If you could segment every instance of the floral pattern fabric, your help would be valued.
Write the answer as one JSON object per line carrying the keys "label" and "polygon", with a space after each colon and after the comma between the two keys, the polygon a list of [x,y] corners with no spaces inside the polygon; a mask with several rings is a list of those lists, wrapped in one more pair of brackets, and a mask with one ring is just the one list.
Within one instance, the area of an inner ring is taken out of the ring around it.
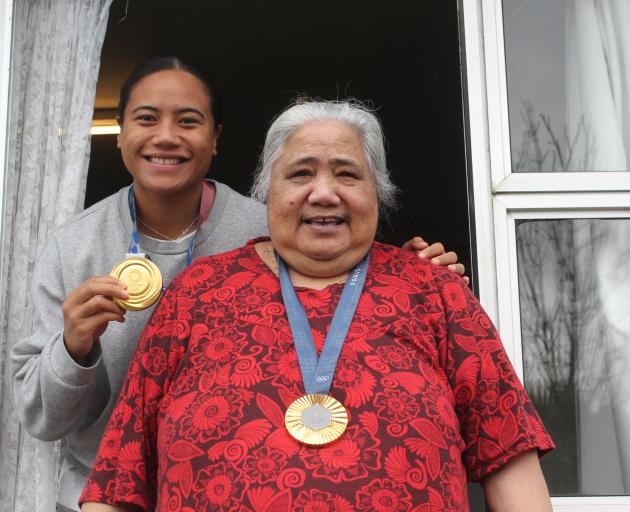
{"label": "floral pattern fabric", "polygon": [[[413,254],[377,242],[373,247],[366,283],[337,367],[330,394],[347,406],[350,426],[338,441],[320,448],[301,445],[284,428],[284,410],[304,391],[277,278],[258,257],[253,244],[213,257],[199,259],[171,285],[143,333],[119,401],[108,426],[81,501],[137,504],[145,510],[238,510],[255,512],[300,510],[404,512],[467,511],[466,479],[478,480],[520,453],[534,448],[546,452],[554,446],[510,364],[492,323],[459,276],[417,259]],[[317,350],[321,349],[343,285],[337,283],[322,290],[296,289],[308,316]]]}

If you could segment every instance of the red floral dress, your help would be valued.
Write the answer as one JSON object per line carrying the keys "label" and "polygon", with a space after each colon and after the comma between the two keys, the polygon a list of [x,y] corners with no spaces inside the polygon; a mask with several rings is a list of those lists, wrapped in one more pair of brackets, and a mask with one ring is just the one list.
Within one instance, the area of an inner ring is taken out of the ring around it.
{"label": "red floral dress", "polygon": [[[145,510],[236,510],[260,512],[309,511],[447,512],[468,510],[466,479],[478,480],[526,449],[548,450],[554,447],[508,360],[494,327],[471,292],[457,275],[417,259],[413,254],[375,242],[364,290],[339,361],[331,393],[349,409],[349,428],[339,440],[325,447],[306,447],[291,438],[284,427],[284,411],[304,390],[277,279],[261,260],[251,244],[221,255],[199,259],[173,282],[143,333],[118,404],[111,417],[81,501],[137,504]],[[316,345],[320,351],[343,285],[333,285],[321,290],[297,289],[308,316]]]}

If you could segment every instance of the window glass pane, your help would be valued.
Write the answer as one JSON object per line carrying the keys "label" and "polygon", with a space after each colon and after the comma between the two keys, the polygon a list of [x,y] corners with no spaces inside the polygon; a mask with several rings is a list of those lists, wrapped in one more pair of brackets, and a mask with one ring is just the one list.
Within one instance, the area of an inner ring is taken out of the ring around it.
{"label": "window glass pane", "polygon": [[627,28],[630,21],[630,2],[623,0],[601,0],[596,2],[583,0],[502,0],[512,163],[512,172],[569,171],[627,171],[630,152],[630,33]]}
{"label": "window glass pane", "polygon": [[566,220],[530,220],[517,222],[516,228],[524,371],[524,384],[558,447],[555,451],[541,461],[552,494],[558,496],[613,495],[630,494],[630,219],[570,219]]}

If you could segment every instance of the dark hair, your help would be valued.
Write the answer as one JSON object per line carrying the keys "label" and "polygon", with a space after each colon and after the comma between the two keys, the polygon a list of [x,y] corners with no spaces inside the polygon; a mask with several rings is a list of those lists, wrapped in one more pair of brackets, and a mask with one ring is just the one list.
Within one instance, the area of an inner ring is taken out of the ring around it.
{"label": "dark hair", "polygon": [[208,93],[210,104],[210,108],[214,121],[216,127],[222,123],[222,102],[213,79],[204,69],[194,64],[185,62],[175,56],[166,56],[149,59],[134,69],[124,82],[121,88],[118,109],[118,118],[121,126],[124,120],[124,112],[131,93],[137,83],[147,76],[160,71],[173,70],[182,70],[196,77],[205,87]]}

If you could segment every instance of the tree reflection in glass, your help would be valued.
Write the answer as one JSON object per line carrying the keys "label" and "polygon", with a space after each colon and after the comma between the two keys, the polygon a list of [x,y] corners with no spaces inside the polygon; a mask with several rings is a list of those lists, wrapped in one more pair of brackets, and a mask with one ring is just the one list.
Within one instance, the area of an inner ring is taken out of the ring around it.
{"label": "tree reflection in glass", "polygon": [[552,495],[576,495],[630,494],[630,220],[626,219],[519,220],[516,228],[524,371],[525,385],[558,446],[557,450],[542,461]]}
{"label": "tree reflection in glass", "polygon": [[[630,18],[630,2],[623,0],[566,0],[561,2],[545,0],[503,0],[502,5],[513,172],[596,171],[628,171],[630,159],[630,105],[628,87],[630,80],[630,33],[627,29]],[[539,125],[541,138],[537,140],[543,152],[522,158],[523,141],[530,138],[532,125]],[[570,151],[575,158],[552,159]],[[589,154],[588,162],[579,157]],[[548,150],[549,158],[541,159]]]}

